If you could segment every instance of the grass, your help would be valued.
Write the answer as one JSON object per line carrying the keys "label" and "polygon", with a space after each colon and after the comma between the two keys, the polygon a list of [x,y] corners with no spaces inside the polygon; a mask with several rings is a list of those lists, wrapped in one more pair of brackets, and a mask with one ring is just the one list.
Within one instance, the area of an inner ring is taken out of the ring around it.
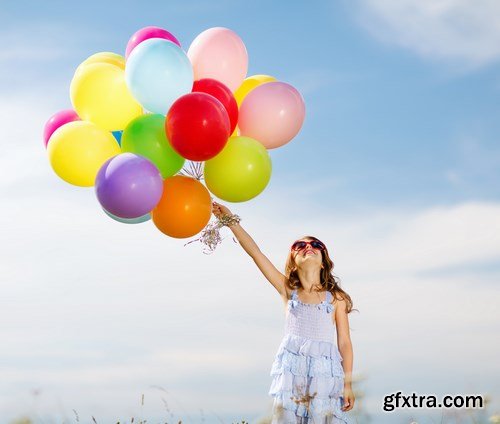
{"label": "grass", "polygon": [[[425,421],[419,419],[411,418],[411,409],[401,410],[409,418],[399,421],[403,424],[500,424],[500,414],[490,414],[487,406],[491,403],[490,398],[486,395],[484,408],[480,410],[464,409],[442,409],[441,417],[437,421],[430,416],[425,417]],[[166,419],[152,421],[144,418],[143,410],[145,402],[145,397],[142,393],[140,403],[140,417],[132,417],[126,421],[115,420],[112,424],[185,424],[204,423],[206,418],[204,412],[200,409],[201,417],[196,421],[186,413],[186,420],[176,417],[164,396],[161,397],[166,414]],[[53,419],[44,420],[34,414],[29,414],[34,416],[24,415],[12,420],[7,424],[63,424],[78,423],[109,424],[109,422],[102,421],[92,415],[82,418],[75,409],[72,409],[74,416],[70,419],[65,419],[58,421]],[[361,388],[363,379],[358,377],[353,383],[355,398],[355,408],[348,412],[351,424],[369,424],[374,419],[366,411],[364,406],[365,394]],[[271,410],[268,415],[258,420],[253,424],[272,424]],[[215,413],[211,412],[220,424],[228,424]],[[162,391],[173,399],[175,398],[163,388],[158,386],[151,386]],[[230,424],[251,424],[243,418],[242,420]],[[39,396],[40,390],[31,393],[35,396]]]}

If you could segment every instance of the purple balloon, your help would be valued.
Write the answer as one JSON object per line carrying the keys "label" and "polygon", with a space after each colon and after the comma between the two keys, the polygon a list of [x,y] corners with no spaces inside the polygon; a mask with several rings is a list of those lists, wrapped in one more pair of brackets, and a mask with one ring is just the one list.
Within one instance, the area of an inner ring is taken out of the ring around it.
{"label": "purple balloon", "polygon": [[97,197],[102,207],[113,215],[122,218],[137,218],[150,212],[161,199],[163,191],[163,180],[159,170],[151,161],[142,156],[127,152],[116,155],[104,163],[96,176],[95,187]]}
{"label": "purple balloon", "polygon": [[52,134],[60,127],[65,124],[70,122],[80,120],[80,119],[76,112],[70,109],[65,109],[67,110],[62,110],[53,115],[47,122],[45,125],[43,135],[45,147],[46,147]]}
{"label": "purple balloon", "polygon": [[164,39],[172,42],[176,44],[181,47],[180,43],[174,35],[168,31],[162,28],[154,26],[149,26],[141,29],[136,32],[130,39],[126,47],[126,52],[125,57],[127,58],[133,49],[139,44],[147,39],[156,38]]}

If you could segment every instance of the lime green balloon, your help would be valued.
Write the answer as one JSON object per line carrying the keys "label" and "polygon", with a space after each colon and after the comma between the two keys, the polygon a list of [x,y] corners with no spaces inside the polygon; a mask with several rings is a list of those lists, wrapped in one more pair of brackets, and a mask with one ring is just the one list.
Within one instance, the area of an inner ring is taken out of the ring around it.
{"label": "lime green balloon", "polygon": [[270,180],[272,169],[272,163],[267,149],[259,142],[249,137],[243,136],[236,136],[230,138],[222,151],[213,158],[205,161],[204,170],[204,179],[208,189],[220,199],[231,202],[242,202],[250,200],[260,194],[265,188]]}
{"label": "lime green balloon", "polygon": [[147,158],[157,166],[163,178],[171,177],[181,170],[185,162],[185,158],[179,155],[172,147],[166,135],[165,126],[165,116],[158,114],[146,114],[133,119],[126,127],[123,132],[121,138],[121,148],[122,152],[129,152],[141,155]]}

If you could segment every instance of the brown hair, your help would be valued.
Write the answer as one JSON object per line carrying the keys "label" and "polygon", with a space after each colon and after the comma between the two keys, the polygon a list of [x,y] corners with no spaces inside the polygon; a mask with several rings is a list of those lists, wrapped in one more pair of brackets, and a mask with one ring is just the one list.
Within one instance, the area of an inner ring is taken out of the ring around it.
{"label": "brown hair", "polygon": [[[346,300],[346,312],[349,313],[353,310],[353,303],[351,298],[339,285],[340,281],[339,277],[333,275],[334,264],[330,257],[326,248],[321,251],[322,255],[323,269],[322,267],[320,275],[322,290],[328,290],[336,300]],[[302,286],[297,272],[297,267],[293,257],[292,251],[290,251],[287,258],[285,270],[286,284],[289,289],[293,290]],[[300,239],[309,239],[319,241],[319,239],[313,236],[305,236]]]}

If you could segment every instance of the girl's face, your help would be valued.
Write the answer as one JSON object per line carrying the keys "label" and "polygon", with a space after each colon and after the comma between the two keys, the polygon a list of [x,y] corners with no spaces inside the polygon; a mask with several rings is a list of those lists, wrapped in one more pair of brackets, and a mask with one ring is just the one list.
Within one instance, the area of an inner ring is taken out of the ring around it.
{"label": "girl's face", "polygon": [[[321,267],[323,259],[322,254],[320,249],[314,248],[308,243],[305,247],[297,251],[293,250],[292,252],[292,256],[296,264],[299,268],[305,265],[310,266],[311,264],[315,264],[319,267]],[[304,239],[300,239],[297,241],[312,241],[312,239],[305,238]]]}

